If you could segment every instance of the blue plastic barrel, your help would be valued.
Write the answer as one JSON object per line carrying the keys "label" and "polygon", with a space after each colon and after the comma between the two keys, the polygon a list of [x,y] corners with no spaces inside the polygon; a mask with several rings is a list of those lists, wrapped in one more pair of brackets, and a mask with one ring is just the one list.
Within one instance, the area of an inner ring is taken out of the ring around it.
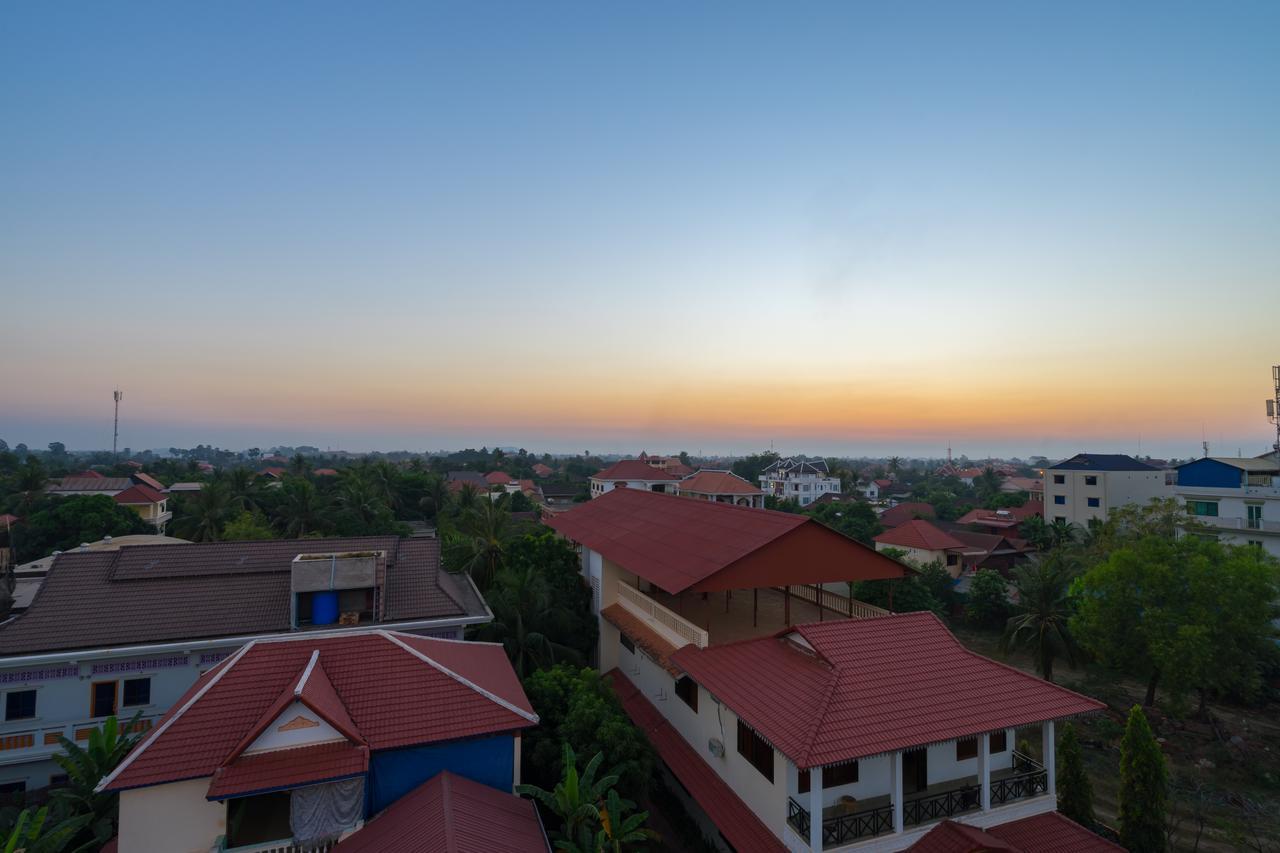
{"label": "blue plastic barrel", "polygon": [[312,601],[312,624],[317,625],[330,625],[338,622],[339,612],[339,595],[337,591],[315,592]]}

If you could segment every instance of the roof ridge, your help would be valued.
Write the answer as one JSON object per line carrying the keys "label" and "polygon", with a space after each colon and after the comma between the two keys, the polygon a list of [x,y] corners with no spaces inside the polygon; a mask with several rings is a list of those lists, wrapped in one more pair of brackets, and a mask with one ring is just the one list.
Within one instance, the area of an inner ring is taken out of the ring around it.
{"label": "roof ridge", "polygon": [[398,637],[387,631],[377,632],[409,653],[427,663],[437,670],[521,717],[535,724],[539,722],[537,714],[526,711],[448,668],[406,643]]}
{"label": "roof ridge", "polygon": [[445,770],[440,772],[442,814],[445,839],[445,848],[448,853],[457,853],[458,849],[452,818],[453,808],[453,793],[451,783],[451,775]]}
{"label": "roof ridge", "polygon": [[155,729],[133,750],[125,758],[114,770],[100,781],[94,790],[100,792],[113,781],[129,766],[176,721],[220,680],[249,651],[255,646],[257,640],[251,640],[225,661],[214,667],[217,671],[204,686],[197,691],[168,719]]}

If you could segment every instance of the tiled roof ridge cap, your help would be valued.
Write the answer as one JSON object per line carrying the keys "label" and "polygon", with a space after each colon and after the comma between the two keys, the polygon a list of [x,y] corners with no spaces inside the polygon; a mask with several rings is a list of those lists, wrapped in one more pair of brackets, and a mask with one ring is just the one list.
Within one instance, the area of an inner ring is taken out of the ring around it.
{"label": "tiled roof ridge cap", "polygon": [[391,632],[379,630],[378,633],[404,650],[446,675],[503,707],[534,724],[540,722],[537,714],[526,711],[439,663],[426,654],[414,648]]}

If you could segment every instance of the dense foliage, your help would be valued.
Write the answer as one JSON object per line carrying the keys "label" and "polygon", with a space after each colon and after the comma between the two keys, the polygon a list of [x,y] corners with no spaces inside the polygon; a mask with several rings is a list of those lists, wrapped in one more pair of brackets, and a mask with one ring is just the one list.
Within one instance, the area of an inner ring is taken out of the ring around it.
{"label": "dense foliage", "polygon": [[1075,821],[1087,827],[1092,827],[1095,822],[1092,785],[1085,767],[1082,750],[1073,724],[1068,722],[1063,725],[1056,752],[1057,770],[1056,778],[1058,811]]}
{"label": "dense foliage", "polygon": [[1163,853],[1166,841],[1165,824],[1168,805],[1168,784],[1165,758],[1141,708],[1135,705],[1130,711],[1121,745],[1119,811],[1118,815],[1121,845],[1133,853]]}

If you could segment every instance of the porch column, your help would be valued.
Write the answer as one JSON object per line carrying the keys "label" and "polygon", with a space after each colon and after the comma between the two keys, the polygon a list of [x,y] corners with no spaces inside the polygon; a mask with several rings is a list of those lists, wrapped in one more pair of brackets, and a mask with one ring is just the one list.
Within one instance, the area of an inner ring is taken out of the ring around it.
{"label": "porch column", "polygon": [[753,588],[753,627],[757,627],[758,623],[758,588]]}
{"label": "porch column", "polygon": [[978,739],[978,782],[980,789],[980,807],[982,811],[989,811],[991,807],[991,776],[989,743],[990,739],[989,733],[983,732]]}
{"label": "porch column", "polygon": [[784,588],[784,623],[788,628],[791,624],[790,613],[790,586],[786,585]]}
{"label": "porch column", "polygon": [[822,851],[823,845],[822,767],[812,767],[809,771],[810,784],[809,801],[810,822],[809,843],[812,851]]}
{"label": "porch column", "polygon": [[903,775],[902,758],[903,754],[900,750],[892,754],[890,761],[891,791],[893,814],[894,833],[902,833],[904,829]]}
{"label": "porch column", "polygon": [[1047,774],[1047,795],[1056,797],[1056,751],[1055,724],[1053,720],[1049,720],[1042,723],[1042,753],[1043,761]]}

